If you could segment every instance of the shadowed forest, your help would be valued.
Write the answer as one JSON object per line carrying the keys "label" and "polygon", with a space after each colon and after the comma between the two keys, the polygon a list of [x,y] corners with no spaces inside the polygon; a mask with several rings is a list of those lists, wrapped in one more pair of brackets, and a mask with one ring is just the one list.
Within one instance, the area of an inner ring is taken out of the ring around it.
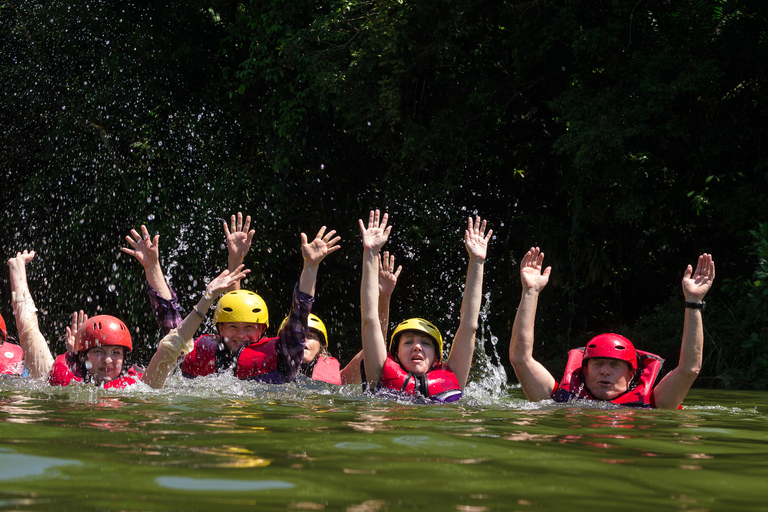
{"label": "shadowed forest", "polygon": [[[705,364],[697,386],[768,388],[768,32],[768,3],[757,0],[702,1],[292,0],[194,0],[157,2],[85,0],[43,2],[0,0],[0,254],[6,259],[26,248],[39,253],[28,269],[29,282],[54,354],[63,352],[64,328],[73,309],[117,315],[135,331],[133,360],[146,364],[158,340],[139,263],[120,251],[130,230],[144,225],[161,236],[161,262],[187,313],[227,260],[221,220],[239,211],[253,216],[254,242],[245,264],[253,271],[244,286],[262,295],[270,308],[271,336],[288,310],[292,288],[301,271],[300,232],[313,236],[323,224],[339,232],[342,248],[322,262],[314,310],[329,327],[329,350],[345,364],[360,348],[359,290],[362,250],[357,222],[373,207],[389,212],[394,228],[386,247],[404,268],[392,300],[391,323],[417,315],[433,321],[449,341],[457,328],[467,255],[462,240],[468,214],[487,218],[494,232],[485,269],[486,301],[478,344],[515,380],[506,352],[520,293],[518,259],[532,246],[541,246],[554,273],[539,303],[536,356],[559,378],[567,352],[600,332],[619,332],[666,359],[665,371],[676,367],[683,324],[682,274],[701,252],[713,253],[718,273],[705,313]],[[7,269],[0,274],[0,312],[15,336]]]}

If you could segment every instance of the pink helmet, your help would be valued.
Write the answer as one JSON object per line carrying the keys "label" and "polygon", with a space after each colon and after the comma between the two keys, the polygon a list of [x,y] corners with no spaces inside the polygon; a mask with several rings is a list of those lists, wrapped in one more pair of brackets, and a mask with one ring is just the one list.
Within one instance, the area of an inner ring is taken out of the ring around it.
{"label": "pink helmet", "polygon": [[87,320],[78,330],[75,342],[75,352],[81,352],[99,346],[119,345],[132,351],[132,343],[129,330],[123,322],[115,317],[108,315],[98,315]]}
{"label": "pink helmet", "polygon": [[607,333],[596,336],[587,343],[583,357],[583,362],[590,358],[608,358],[617,359],[628,362],[635,373],[638,369],[637,356],[637,352],[630,340],[620,335],[612,333]]}
{"label": "pink helmet", "polygon": [[5,322],[1,314],[0,316],[0,331],[2,334],[2,340],[0,340],[0,343],[5,342],[7,339],[7,330]]}

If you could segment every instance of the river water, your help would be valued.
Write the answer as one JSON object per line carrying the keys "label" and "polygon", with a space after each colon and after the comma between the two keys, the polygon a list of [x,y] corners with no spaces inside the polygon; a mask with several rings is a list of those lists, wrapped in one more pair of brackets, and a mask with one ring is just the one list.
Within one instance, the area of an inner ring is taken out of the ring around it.
{"label": "river water", "polygon": [[173,376],[166,389],[157,391],[144,387],[107,392],[88,385],[56,389],[30,379],[0,380],[0,510],[343,510],[350,511],[429,510],[485,511],[614,510],[756,511],[768,509],[768,393],[692,390],[682,411],[644,411],[613,407],[527,403],[517,387],[493,392],[473,387],[461,402],[447,405],[404,404],[368,396],[351,386],[339,388],[305,380],[282,387],[238,381],[225,375],[187,381]]}

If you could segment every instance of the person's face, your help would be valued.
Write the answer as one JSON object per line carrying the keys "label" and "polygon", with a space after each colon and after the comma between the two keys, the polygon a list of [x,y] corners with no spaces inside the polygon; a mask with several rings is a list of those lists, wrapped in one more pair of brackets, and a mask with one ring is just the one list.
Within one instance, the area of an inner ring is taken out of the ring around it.
{"label": "person's face", "polygon": [[633,377],[633,373],[630,366],[626,361],[610,358],[589,358],[584,368],[585,374],[585,383],[594,396],[599,399],[606,400],[610,400],[615,398],[628,389]]}
{"label": "person's face", "polygon": [[308,363],[312,362],[322,349],[323,345],[322,341],[322,335],[314,329],[309,329],[306,336],[302,363]]}
{"label": "person's face", "polygon": [[425,374],[431,370],[436,360],[436,352],[433,340],[429,337],[419,332],[409,331],[405,331],[400,336],[399,343],[397,349],[397,356],[402,366],[409,372],[419,375]]}
{"label": "person's face", "polygon": [[264,328],[263,324],[240,322],[232,322],[228,323],[218,323],[219,333],[224,339],[224,343],[231,352],[236,353],[243,346],[260,340]]}
{"label": "person's face", "polygon": [[97,384],[109,382],[119,377],[123,367],[125,348],[121,346],[113,345],[106,345],[92,348],[86,352],[86,368],[89,373]]}

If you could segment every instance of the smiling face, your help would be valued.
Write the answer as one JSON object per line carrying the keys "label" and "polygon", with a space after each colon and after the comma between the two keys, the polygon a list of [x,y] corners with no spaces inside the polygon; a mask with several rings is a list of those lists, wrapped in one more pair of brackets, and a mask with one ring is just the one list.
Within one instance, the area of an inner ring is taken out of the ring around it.
{"label": "smiling face", "polygon": [[265,327],[264,324],[241,322],[223,322],[218,324],[219,333],[224,339],[224,343],[231,352],[236,353],[243,346],[257,341],[260,339]]}
{"label": "smiling face", "polygon": [[93,378],[96,384],[100,384],[111,381],[119,377],[123,367],[123,363],[125,352],[125,347],[116,345],[106,345],[93,348],[87,351],[85,361],[87,371]]}
{"label": "smiling face", "polygon": [[595,397],[602,400],[611,400],[617,397],[628,389],[633,377],[633,373],[630,366],[626,361],[610,358],[589,358],[585,363],[583,369],[585,379],[585,383],[588,388]]}
{"label": "smiling face", "polygon": [[303,355],[302,364],[311,363],[323,349],[322,335],[317,330],[310,328],[307,333],[305,340],[304,354]]}
{"label": "smiling face", "polygon": [[429,336],[417,331],[405,331],[400,335],[397,347],[397,358],[404,369],[409,372],[419,375],[425,374],[431,370],[436,362],[436,353],[434,341]]}

